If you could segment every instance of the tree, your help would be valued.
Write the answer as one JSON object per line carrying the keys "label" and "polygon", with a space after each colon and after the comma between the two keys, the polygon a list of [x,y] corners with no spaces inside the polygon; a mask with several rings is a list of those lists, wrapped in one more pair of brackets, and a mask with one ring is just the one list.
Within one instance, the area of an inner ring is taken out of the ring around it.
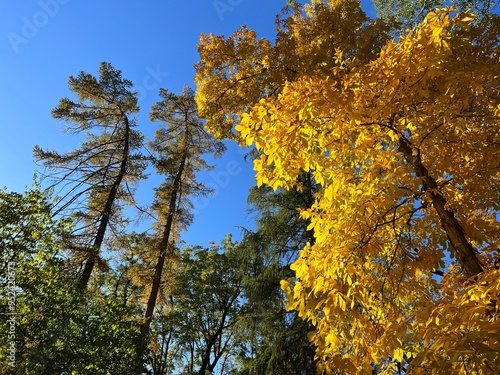
{"label": "tree", "polygon": [[381,21],[370,23],[356,0],[336,1],[336,7],[331,7],[316,1],[316,8],[306,7],[305,11],[312,17],[302,17],[302,11],[297,5],[287,10],[292,14],[288,17],[278,17],[276,23],[276,40],[274,45],[265,38],[258,39],[255,32],[243,26],[228,38],[211,34],[202,34],[198,48],[201,61],[195,65],[197,86],[196,99],[200,116],[206,120],[206,126],[219,138],[225,137],[232,138],[234,126],[238,124],[241,113],[248,111],[262,98],[276,96],[283,88],[286,82],[292,82],[303,76],[328,75],[335,62],[336,50],[341,49],[346,57],[356,57],[361,62],[367,62],[374,58],[388,38],[389,26]]}
{"label": "tree", "polygon": [[[379,17],[383,19],[393,19],[397,21],[401,24],[400,28],[404,30],[405,28],[412,27],[423,21],[423,20],[428,13],[441,6],[450,5],[448,1],[436,0],[423,0],[413,1],[403,0],[397,1],[377,0],[373,0],[373,4]],[[490,14],[498,7],[498,2],[491,0],[459,0],[453,2],[458,8],[462,12],[469,10],[481,18]]]}
{"label": "tree", "polygon": [[[58,284],[61,275],[62,263],[59,258],[61,250],[60,241],[69,228],[69,222],[51,219],[50,211],[51,203],[36,185],[31,189],[23,193],[9,192],[0,189],[0,246],[1,250],[0,307],[0,333],[4,339],[0,344],[0,374],[15,374],[17,370],[25,368],[34,356],[42,363],[51,349],[37,346],[42,340],[41,331],[34,329],[42,324],[36,313],[47,313],[54,307],[51,302],[40,305],[30,315],[25,315],[28,306],[44,299],[49,279]],[[60,290],[50,296],[59,295]]]}
{"label": "tree", "polygon": [[138,309],[129,303],[122,303],[120,296],[102,294],[98,292],[87,293],[85,300],[78,291],[78,281],[65,260],[65,241],[72,224],[68,219],[54,219],[52,210],[54,203],[52,197],[35,186],[24,193],[0,191],[0,245],[2,249],[2,275],[0,305],[0,334],[6,339],[1,341],[0,374],[56,374],[65,373],[92,374],[112,374],[137,373],[137,360],[134,356],[134,344],[139,336],[134,317]]}
{"label": "tree", "polygon": [[202,375],[214,373],[216,367],[222,363],[222,359],[233,350],[235,333],[235,325],[240,317],[241,307],[241,275],[237,273],[239,267],[237,249],[229,236],[224,242],[222,246],[213,245],[211,249],[199,248],[188,248],[183,251],[181,257],[181,268],[175,277],[177,290],[172,294],[173,306],[171,313],[177,323],[178,333],[176,344],[185,357],[178,363],[184,363],[185,371]]}
{"label": "tree", "polygon": [[108,63],[102,62],[99,68],[99,79],[88,73],[82,72],[76,78],[70,75],[68,83],[70,90],[78,96],[76,102],[67,98],[61,99],[57,107],[52,110],[52,115],[55,119],[62,120],[70,124],[64,128],[66,132],[77,134],[83,133],[86,137],[78,149],[61,154],[55,151],[44,151],[38,145],[34,149],[34,157],[51,172],[48,176],[52,182],[52,187],[58,186],[62,195],[59,207],[59,213],[63,213],[65,209],[71,208],[72,213],[81,223],[73,244],[77,258],[83,258],[84,265],[81,276],[81,287],[86,287],[96,264],[101,261],[100,250],[105,240],[109,227],[113,227],[113,232],[118,232],[123,219],[120,214],[124,202],[132,200],[131,189],[142,177],[142,173],[145,167],[144,158],[136,152],[142,145],[142,136],[134,129],[136,122],[132,116],[139,111],[136,92],[130,91],[132,82],[122,78],[122,74]]}
{"label": "tree", "polygon": [[232,373],[257,375],[274,374],[310,374],[315,372],[314,350],[310,344],[307,335],[313,326],[299,318],[296,311],[286,311],[286,297],[280,287],[280,280],[294,277],[290,266],[308,241],[314,241],[313,232],[307,229],[308,223],[301,219],[298,207],[306,209],[311,207],[317,187],[312,185],[311,175],[307,173],[299,177],[304,184],[303,192],[295,189],[274,191],[267,186],[255,187],[250,190],[248,201],[256,218],[257,227],[255,231],[246,231],[238,250],[241,255],[241,273],[245,275],[243,282],[244,310],[240,315],[237,332],[241,343],[240,353],[237,359],[240,364],[238,370]]}
{"label": "tree", "polygon": [[154,157],[158,173],[166,176],[165,181],[156,189],[153,209],[157,219],[156,226],[157,234],[154,247],[156,256],[156,262],[154,268],[154,274],[144,316],[144,321],[141,325],[142,337],[146,340],[161,286],[165,261],[174,256],[175,250],[175,241],[179,239],[179,234],[190,223],[192,215],[189,197],[207,194],[211,191],[196,181],[196,172],[212,168],[203,159],[204,155],[211,154],[218,156],[224,151],[223,143],[214,140],[204,129],[201,121],[196,115],[197,110],[193,91],[185,86],[181,95],[176,95],[165,90],[160,90],[161,101],[152,106],[150,117],[151,121],[156,121],[162,124],[155,134],[155,140],[149,144]]}
{"label": "tree", "polygon": [[[235,46],[235,38],[203,38],[200,49],[202,61],[197,68],[198,102],[215,134],[235,136],[243,143],[254,144],[261,154],[254,162],[258,184],[279,188],[304,188],[297,177],[308,170],[321,188],[311,209],[302,210],[302,217],[309,221],[315,240],[304,247],[292,267],[297,279],[281,282],[289,298],[289,307],[316,327],[308,336],[316,347],[318,370],[328,373],[455,373],[495,373],[500,366],[498,331],[500,327],[498,300],[499,197],[498,80],[500,65],[498,61],[499,18],[493,15],[478,25],[469,14],[450,15],[454,8],[432,11],[418,27],[375,51],[344,47],[335,33],[325,33],[325,20],[336,14],[343,14],[342,33],[354,46],[366,39],[382,40],[385,29],[365,20],[362,29],[352,28],[361,18],[353,1],[315,1],[289,18],[295,32],[283,41],[280,33],[275,48],[263,51],[259,58],[271,68],[287,59],[273,54],[281,44],[288,46],[291,57],[314,46],[318,51],[317,64],[323,68],[299,70],[294,79],[275,86],[276,90],[256,93],[258,81],[250,79],[249,66],[240,62],[232,51],[209,55],[217,45]],[[252,34],[239,35],[238,48],[254,43]],[[260,69],[260,82],[273,81],[273,71]],[[316,37],[298,41],[295,35],[312,35]],[[213,82],[220,89],[217,95],[209,87]],[[253,95],[238,95],[244,89]]]}

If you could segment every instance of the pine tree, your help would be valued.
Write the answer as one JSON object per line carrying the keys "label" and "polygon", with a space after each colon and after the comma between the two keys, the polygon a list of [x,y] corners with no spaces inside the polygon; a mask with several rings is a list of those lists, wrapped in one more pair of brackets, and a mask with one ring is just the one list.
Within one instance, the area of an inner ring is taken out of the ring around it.
{"label": "pine tree", "polygon": [[43,150],[37,145],[34,149],[35,160],[47,168],[49,172],[46,177],[51,181],[53,187],[58,187],[61,198],[57,213],[66,214],[70,209],[79,223],[71,245],[76,258],[84,262],[81,278],[81,286],[86,287],[96,264],[101,261],[100,252],[110,227],[115,234],[124,222],[121,213],[124,203],[131,200],[131,191],[136,183],[141,179],[145,164],[143,157],[138,152],[142,145],[143,136],[135,129],[136,123],[134,116],[139,110],[136,93],[130,90],[132,82],[122,78],[121,71],[115,69],[108,63],[103,62],[100,65],[98,78],[82,71],[76,78],[71,75],[68,82],[70,90],[78,97],[76,101],[66,98],[61,99],[57,107],[52,110],[52,117],[66,122],[65,132],[84,135],[84,140],[76,150],[63,153]]}
{"label": "pine tree", "polygon": [[154,248],[156,259],[150,292],[141,326],[141,333],[145,343],[149,334],[150,325],[161,289],[162,281],[164,274],[165,262],[175,256],[175,242],[179,240],[180,232],[190,224],[192,217],[190,197],[207,194],[211,191],[196,181],[196,172],[212,168],[203,159],[204,155],[211,154],[218,156],[225,150],[222,143],[213,139],[205,130],[201,121],[197,116],[197,108],[194,98],[194,92],[186,86],[180,95],[176,95],[165,90],[160,90],[161,101],[152,106],[150,117],[151,121],[161,123],[160,128],[156,131],[155,138],[148,146],[154,156],[157,173],[165,176],[165,180],[155,191],[155,199],[153,205],[153,211],[156,218],[156,239]]}
{"label": "pine tree", "polygon": [[241,342],[244,343],[239,360],[241,365],[237,373],[255,375],[278,374],[309,374],[315,372],[314,348],[310,345],[307,335],[313,326],[302,320],[295,311],[286,311],[287,302],[280,287],[280,280],[293,278],[294,274],[289,266],[297,259],[300,250],[309,242],[314,243],[313,231],[307,230],[308,223],[301,219],[299,209],[306,209],[311,207],[315,200],[314,195],[319,189],[314,183],[311,175],[307,173],[299,177],[305,187],[301,192],[295,189],[274,191],[267,186],[253,187],[250,192],[248,200],[252,211],[257,217],[257,227],[255,231],[246,231],[242,242],[238,248],[244,259],[240,271],[245,274],[244,282],[245,308],[241,317],[238,330]]}

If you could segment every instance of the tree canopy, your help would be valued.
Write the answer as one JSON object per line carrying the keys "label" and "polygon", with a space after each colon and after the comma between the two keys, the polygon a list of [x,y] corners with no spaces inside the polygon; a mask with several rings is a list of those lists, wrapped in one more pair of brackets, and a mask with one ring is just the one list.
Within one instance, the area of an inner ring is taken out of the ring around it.
{"label": "tree canopy", "polygon": [[[380,0],[373,0],[373,5],[379,17],[383,19],[396,21],[400,25],[400,29],[410,28],[421,22],[426,16],[430,12],[437,8],[448,5],[452,2],[440,0],[400,0],[396,1]],[[498,10],[499,1],[491,0],[456,0],[452,3],[457,7],[460,12],[472,11],[479,19],[490,15],[496,10]]]}
{"label": "tree canopy", "polygon": [[[500,131],[500,18],[485,1],[459,1],[457,5],[429,10],[436,2],[375,2],[386,6],[377,20],[367,17],[357,0],[313,0],[306,6],[291,0],[276,21],[276,40],[260,39],[255,31],[243,26],[229,36],[201,35],[199,47],[200,61],[196,66],[196,92],[186,85],[180,95],[160,88],[159,101],[150,108],[149,121],[160,125],[148,143],[137,129],[139,108],[133,84],[107,62],[100,65],[97,77],[85,72],[69,79],[69,87],[76,99],[63,98],[51,114],[66,123],[65,130],[83,136],[77,149],[62,153],[35,148],[35,157],[46,169],[42,181],[23,193],[0,191],[0,337],[0,374],[232,374],[247,375],[288,374],[497,374],[500,368]],[[191,198],[212,193],[198,178],[198,172],[212,169],[208,161],[225,151],[224,138],[249,147],[257,181],[247,197],[256,227],[243,230],[239,243],[230,234],[218,245],[183,244],[182,236],[195,217]],[[163,180],[152,190],[150,207],[138,207],[139,214],[126,208],[133,200],[134,188],[148,177],[144,172],[149,165],[151,174]],[[138,217],[148,217],[138,226],[129,226]]]}

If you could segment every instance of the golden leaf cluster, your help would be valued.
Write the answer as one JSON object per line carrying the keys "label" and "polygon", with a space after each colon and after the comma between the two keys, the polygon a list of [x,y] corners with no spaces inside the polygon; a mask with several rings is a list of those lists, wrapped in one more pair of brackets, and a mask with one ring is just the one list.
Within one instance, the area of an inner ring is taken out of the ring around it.
{"label": "golden leaf cluster", "polygon": [[[487,374],[500,372],[499,270],[500,137],[499,112],[500,107],[499,18],[492,17],[477,25],[470,14],[454,14],[454,8],[439,9],[429,14],[419,26],[394,40],[387,40],[387,26],[365,18],[356,1],[313,1],[302,14],[294,13],[279,30],[275,47],[244,28],[228,39],[211,36],[201,40],[197,99],[208,127],[218,135],[236,138],[243,144],[256,146],[260,156],[254,161],[257,183],[277,188],[299,188],[298,175],[309,171],[321,189],[312,208],[301,211],[316,239],[303,249],[292,267],[297,278],[281,282],[289,301],[288,306],[315,325],[309,339],[316,346],[319,370],[328,373],[370,373],[375,365],[380,373],[390,374],[404,368],[407,374],[451,373],[456,374]],[[473,252],[467,254],[456,245],[449,228],[456,229]],[[225,48],[224,43],[232,44],[229,52],[214,54],[215,48]],[[482,272],[467,268],[472,261]]]}

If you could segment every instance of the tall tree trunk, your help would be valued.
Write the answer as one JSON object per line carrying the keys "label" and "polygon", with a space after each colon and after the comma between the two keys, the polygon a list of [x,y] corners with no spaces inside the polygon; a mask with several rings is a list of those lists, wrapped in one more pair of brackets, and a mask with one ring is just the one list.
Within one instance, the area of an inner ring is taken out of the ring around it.
{"label": "tall tree trunk", "polygon": [[466,275],[469,277],[475,276],[483,271],[483,267],[476,255],[476,251],[466,237],[463,229],[452,211],[446,208],[446,199],[438,192],[438,185],[436,181],[429,173],[425,166],[422,163],[419,149],[413,149],[405,139],[400,138],[399,143],[399,149],[403,154],[405,158],[412,166],[417,176],[422,179],[423,189],[430,199],[441,221],[442,226],[446,233],[451,244],[455,250],[457,259],[463,268]]}
{"label": "tall tree trunk", "polygon": [[153,277],[151,291],[148,300],[145,313],[143,319],[145,320],[140,324],[141,343],[142,347],[140,349],[139,358],[143,358],[145,351],[149,334],[150,326],[160,287],[165,260],[169,249],[170,236],[180,191],[182,177],[187,157],[187,150],[183,156],[181,163],[174,180],[173,187],[169,202],[169,209],[159,248],[159,254],[155,268],[155,273]]}
{"label": "tall tree trunk", "polygon": [[92,247],[92,253],[86,262],[84,267],[80,281],[80,285],[82,289],[86,288],[95,265],[97,256],[103,243],[106,230],[110,220],[112,208],[119,188],[125,175],[129,156],[130,134],[130,125],[127,117],[123,112],[122,114],[125,125],[124,145],[119,172],[109,192],[104,208],[97,232]]}

